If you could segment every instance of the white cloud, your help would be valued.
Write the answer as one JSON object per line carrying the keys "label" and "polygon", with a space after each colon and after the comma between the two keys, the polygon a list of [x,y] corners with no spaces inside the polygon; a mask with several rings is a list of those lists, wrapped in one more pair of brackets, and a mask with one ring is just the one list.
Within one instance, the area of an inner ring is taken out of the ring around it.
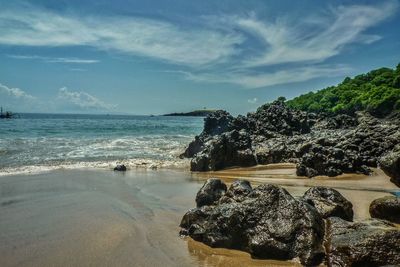
{"label": "white cloud", "polygon": [[0,44],[34,46],[47,46],[51,47],[62,46],[76,46],[85,45],[104,50],[112,50],[125,53],[145,56],[185,65],[203,65],[223,60],[236,53],[235,45],[243,41],[242,35],[223,33],[214,30],[186,28],[162,21],[132,17],[99,17],[95,16],[79,17],[68,15],[60,15],[49,11],[30,8],[11,10],[4,9],[0,10]]}
{"label": "white cloud", "polygon": [[49,63],[64,63],[83,64],[92,64],[100,62],[99,60],[93,59],[72,58],[58,57],[46,57],[35,55],[7,55],[8,57],[16,59],[29,60],[40,60]]}
{"label": "white cloud", "polygon": [[254,99],[248,99],[247,102],[251,104],[256,104],[258,100],[257,98],[252,98]]}
{"label": "white cloud", "polygon": [[253,17],[247,18],[236,18],[230,22],[237,25],[245,31],[251,34],[260,40],[264,47],[264,51],[254,57],[248,58],[245,62],[245,66],[262,66],[292,62],[296,62],[315,61],[320,62],[339,54],[346,45],[354,43],[360,43],[369,44],[382,38],[378,35],[364,34],[366,30],[394,14],[398,8],[398,1],[387,1],[374,6],[360,5],[344,6],[340,6],[327,14],[323,17],[313,17],[309,19],[291,21],[288,19],[279,19],[273,23],[261,21]]}
{"label": "white cloud", "polygon": [[314,65],[316,66],[299,67],[265,73],[244,73],[246,72],[220,73],[216,74],[212,73],[198,73],[198,74],[187,72],[179,72],[185,75],[186,79],[201,82],[230,83],[241,85],[242,87],[250,89],[297,82],[303,82],[314,78],[323,77],[333,77],[347,74],[351,70],[349,67],[342,65],[331,66],[327,65]]}
{"label": "white cloud", "polygon": [[28,100],[28,101],[37,99],[33,96],[18,88],[12,88],[7,86],[0,83],[0,93],[6,94],[6,95],[16,99],[23,100]]}
{"label": "white cloud", "polygon": [[58,95],[57,99],[73,104],[73,105],[82,109],[88,110],[92,109],[93,110],[111,110],[116,108],[116,105],[114,105],[106,103],[99,99],[85,92],[81,92],[71,91],[65,87],[59,89]]}

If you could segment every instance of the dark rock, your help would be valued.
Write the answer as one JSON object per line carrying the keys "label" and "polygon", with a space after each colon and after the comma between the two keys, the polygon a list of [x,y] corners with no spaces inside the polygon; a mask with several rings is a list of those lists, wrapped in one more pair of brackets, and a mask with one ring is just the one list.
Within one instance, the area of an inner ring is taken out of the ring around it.
{"label": "dark rock", "polygon": [[196,201],[197,207],[201,207],[207,205],[211,205],[213,204],[220,199],[222,195],[226,193],[227,187],[220,179],[212,178],[206,181],[199,191],[196,196]]}
{"label": "dark rock", "polygon": [[114,171],[126,171],[127,170],[126,166],[122,164],[123,165],[117,165],[114,169]]}
{"label": "dark rock", "polygon": [[305,201],[311,205],[316,208],[323,218],[334,217],[339,217],[345,220],[352,221],[353,219],[353,214],[352,203],[345,198],[336,190],[332,188],[320,187],[313,187],[306,191],[302,198]]}
{"label": "dark rock", "polygon": [[342,149],[329,146],[318,145],[317,143],[302,149],[306,153],[301,156],[297,168],[297,175],[311,177],[318,175],[336,176],[345,173],[362,173],[368,175],[371,171],[365,164],[358,154],[350,151],[343,151]]}
{"label": "dark rock", "polygon": [[390,178],[391,176],[391,181],[400,187],[400,145],[398,145],[394,150],[388,153],[381,157],[379,161],[380,165],[380,167]]}
{"label": "dark rock", "polygon": [[388,196],[380,198],[374,200],[370,205],[369,210],[371,217],[375,218],[388,220],[388,221],[400,224],[400,198],[393,196]]}
{"label": "dark rock", "polygon": [[327,266],[371,266],[398,265],[400,262],[400,229],[396,227],[391,223],[374,219],[364,222],[349,222],[336,217],[327,218],[327,229],[325,245],[327,253]]}
{"label": "dark rock", "polygon": [[206,135],[218,135],[230,130],[231,130],[231,126],[233,119],[233,117],[227,112],[222,110],[218,110],[208,115],[204,120],[204,127],[203,134]]}
{"label": "dark rock", "polygon": [[298,257],[303,264],[312,266],[320,263],[324,257],[324,251],[322,245],[324,233],[324,221],[315,208],[304,202],[295,199],[284,189],[275,185],[262,185],[252,189],[246,181],[239,181],[234,183],[223,197],[214,205],[189,210],[184,216],[181,223],[182,230],[180,234],[187,234],[196,240],[204,243],[212,247],[220,247],[238,249],[251,253],[254,257],[285,260]]}
{"label": "dark rock", "polygon": [[235,166],[253,166],[257,164],[256,159],[251,148],[251,139],[249,134],[245,130],[240,131],[234,130],[222,134],[209,140],[205,145],[205,148],[201,152],[196,154],[191,161],[191,171],[213,171]]}

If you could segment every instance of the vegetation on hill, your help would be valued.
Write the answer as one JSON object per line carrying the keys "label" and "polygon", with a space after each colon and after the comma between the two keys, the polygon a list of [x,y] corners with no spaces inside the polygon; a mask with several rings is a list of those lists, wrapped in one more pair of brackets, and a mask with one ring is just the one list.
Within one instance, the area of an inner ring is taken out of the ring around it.
{"label": "vegetation on hill", "polygon": [[310,92],[290,100],[286,104],[293,108],[313,112],[324,112],[332,114],[344,113],[348,114],[352,114],[357,111],[367,111],[376,116],[383,116],[387,115],[393,111],[400,111],[400,63],[396,69],[384,68],[377,69],[365,74],[358,75],[353,78],[346,77],[342,83],[314,92]]}

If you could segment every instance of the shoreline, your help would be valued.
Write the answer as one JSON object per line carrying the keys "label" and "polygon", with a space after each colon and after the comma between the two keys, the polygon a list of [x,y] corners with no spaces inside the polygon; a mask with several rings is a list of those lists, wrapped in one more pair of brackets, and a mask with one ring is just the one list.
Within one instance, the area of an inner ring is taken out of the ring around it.
{"label": "shoreline", "polygon": [[[295,177],[293,165],[287,164],[276,164],[249,168],[239,168],[207,173],[193,173],[185,169],[166,169],[161,168],[156,170],[140,168],[122,172],[100,169],[60,169],[38,174],[0,176],[0,211],[2,219],[0,223],[0,236],[3,241],[0,245],[0,254],[5,266],[19,265],[23,266],[76,265],[111,265],[130,266],[134,265],[149,266],[247,266],[301,266],[296,260],[286,261],[256,260],[247,253],[235,250],[212,248],[188,238],[182,238],[178,236],[180,220],[187,210],[195,206],[195,194],[209,176],[221,178],[229,183],[238,178],[249,179],[254,187],[264,182],[281,184],[286,181],[282,186],[295,196],[299,196],[310,186],[318,184],[327,186],[331,183],[342,183],[341,187],[347,184],[350,188],[338,190],[352,202],[355,214],[355,220],[361,220],[369,216],[368,212],[369,200],[389,194],[390,191],[400,191],[397,187],[389,182],[389,178],[376,169],[376,176],[348,175],[334,179],[321,177],[313,178]],[[356,190],[354,186],[364,184],[364,189]]]}

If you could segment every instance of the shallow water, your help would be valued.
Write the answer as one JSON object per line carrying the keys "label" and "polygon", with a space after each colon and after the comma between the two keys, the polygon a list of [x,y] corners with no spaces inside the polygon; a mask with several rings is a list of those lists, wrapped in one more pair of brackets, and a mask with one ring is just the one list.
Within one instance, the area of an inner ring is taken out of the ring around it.
{"label": "shallow water", "polygon": [[132,116],[113,115],[37,114],[20,114],[19,118],[8,120],[0,120],[0,175],[19,173],[35,172],[60,168],[71,168],[94,167],[110,168],[117,163],[123,163],[129,166],[160,166],[177,167],[187,166],[187,162],[179,160],[178,156],[195,135],[201,132],[203,124],[203,118],[196,117]]}
{"label": "shallow water", "polygon": [[[220,177],[230,182],[239,177],[251,180],[253,185],[265,182],[282,184],[294,195],[300,195],[307,189],[309,184],[329,184],[333,181],[324,178],[308,179],[293,177],[293,165],[273,165],[271,166],[232,170],[204,174],[198,174],[175,170],[137,170],[124,173],[101,170],[59,170],[33,175],[16,175],[0,177],[0,247],[1,266],[230,266],[300,266],[296,261],[277,261],[253,260],[248,253],[225,249],[214,249],[188,238],[182,239],[178,234],[180,221],[184,213],[195,205],[194,199],[196,193],[208,176]],[[387,183],[388,179],[378,171],[375,176],[353,176],[341,177],[338,190],[353,202],[356,219],[362,219],[368,217],[367,211],[370,200],[399,190],[393,185]],[[381,188],[375,188],[376,184],[381,184]]]}

